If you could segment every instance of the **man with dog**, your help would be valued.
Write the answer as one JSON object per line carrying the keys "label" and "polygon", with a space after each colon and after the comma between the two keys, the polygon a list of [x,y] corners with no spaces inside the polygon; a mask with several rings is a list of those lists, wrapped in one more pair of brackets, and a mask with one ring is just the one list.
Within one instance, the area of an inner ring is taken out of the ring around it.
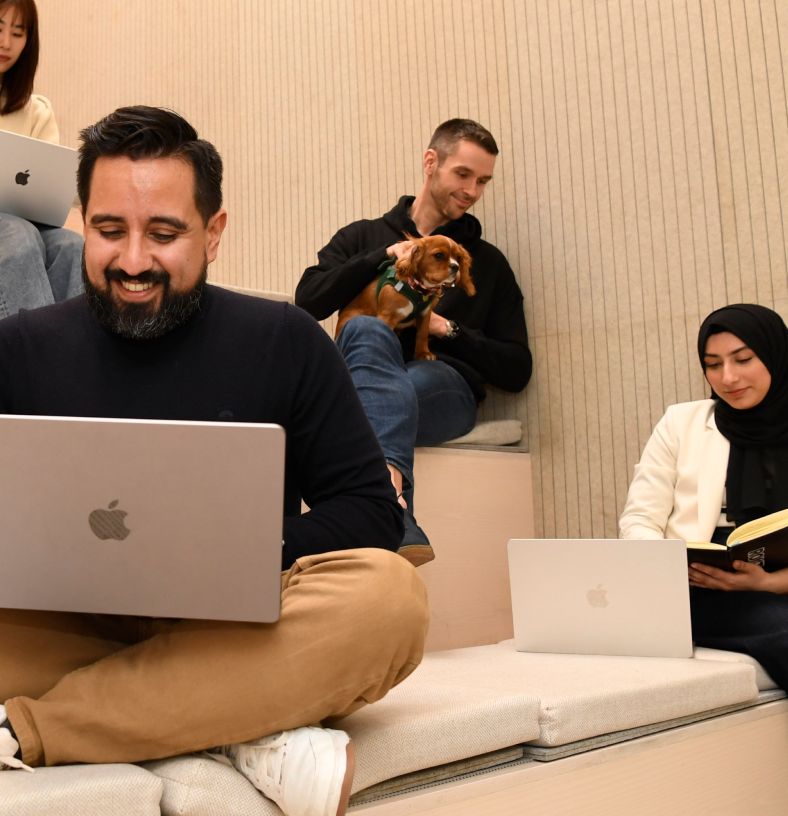
{"label": "man with dog", "polygon": [[[324,719],[340,717],[383,696],[414,669],[421,659],[427,621],[426,592],[413,566],[394,552],[402,537],[401,514],[380,449],[337,349],[314,319],[292,306],[237,294],[206,284],[207,266],[216,258],[228,214],[222,207],[222,162],[217,150],[172,111],[141,106],[119,109],[83,132],[77,179],[85,232],[83,271],[86,295],[0,321],[0,413],[202,421],[272,422],[284,426],[287,437],[282,555],[281,617],[275,624],[260,624],[0,609],[0,775],[39,765],[136,762],[213,749],[291,816],[341,816],[346,810],[353,768],[352,747],[344,731],[318,727]],[[166,491],[167,475],[151,473]],[[216,593],[233,591],[217,582]]]}
{"label": "man with dog", "polygon": [[321,321],[347,305],[380,273],[381,264],[407,256],[413,246],[410,237],[446,235],[464,247],[472,257],[471,275],[477,293],[472,297],[458,287],[446,291],[429,317],[430,348],[438,360],[413,360],[414,331],[410,328],[396,334],[376,317],[357,316],[348,321],[336,339],[362,403],[383,450],[397,495],[405,511],[405,531],[400,552],[417,564],[433,558],[428,539],[413,517],[413,461],[415,445],[434,445],[467,433],[475,423],[478,403],[486,396],[486,383],[511,392],[522,391],[530,377],[532,365],[524,316],[522,294],[504,254],[482,238],[481,223],[466,211],[480,199],[493,176],[498,147],[489,130],[469,119],[451,119],[437,127],[423,156],[423,184],[417,196],[402,196],[394,207],[379,219],[356,221],[338,231],[318,253],[318,264],[305,269],[296,291],[295,302]]}

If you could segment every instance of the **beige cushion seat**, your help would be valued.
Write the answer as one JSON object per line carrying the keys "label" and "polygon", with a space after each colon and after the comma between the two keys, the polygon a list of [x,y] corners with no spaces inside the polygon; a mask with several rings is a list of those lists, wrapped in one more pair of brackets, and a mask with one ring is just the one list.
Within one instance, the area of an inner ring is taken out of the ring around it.
{"label": "beige cushion seat", "polygon": [[159,816],[163,781],[140,767],[128,764],[104,764],[39,768],[33,774],[20,771],[0,771],[0,814],[6,816],[104,816],[115,814],[126,816]]}
{"label": "beige cushion seat", "polygon": [[538,696],[540,703],[540,735],[533,743],[540,745],[558,745],[593,736],[658,722],[756,699],[758,694],[754,667],[749,663],[690,659],[518,653],[511,640],[495,645],[457,651],[474,653],[463,658],[477,664],[493,666],[507,677],[507,682],[527,689]]}

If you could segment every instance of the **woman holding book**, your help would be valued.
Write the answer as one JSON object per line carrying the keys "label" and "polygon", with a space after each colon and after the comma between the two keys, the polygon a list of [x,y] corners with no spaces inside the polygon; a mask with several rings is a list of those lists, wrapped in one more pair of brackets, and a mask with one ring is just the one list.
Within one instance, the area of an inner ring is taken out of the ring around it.
{"label": "woman holding book", "polygon": [[[0,212],[0,319],[23,308],[35,308],[79,294],[83,289],[81,271],[82,237],[70,230],[35,224],[10,214]],[[39,44],[37,10],[34,0],[0,0],[0,130],[55,143],[60,139],[51,104],[45,97],[31,93],[38,62]]]}
{"label": "woman holding book", "polygon": [[[621,536],[629,539],[666,538],[724,543],[731,531],[745,522],[788,508],[788,329],[778,313],[756,304],[736,304],[713,311],[702,323],[697,341],[700,361],[713,398],[670,406],[652,434],[637,465],[620,522]],[[788,689],[788,568],[769,573],[757,565],[735,560],[733,572],[699,564],[689,565],[693,634],[696,644],[746,653],[758,659],[779,686]]]}

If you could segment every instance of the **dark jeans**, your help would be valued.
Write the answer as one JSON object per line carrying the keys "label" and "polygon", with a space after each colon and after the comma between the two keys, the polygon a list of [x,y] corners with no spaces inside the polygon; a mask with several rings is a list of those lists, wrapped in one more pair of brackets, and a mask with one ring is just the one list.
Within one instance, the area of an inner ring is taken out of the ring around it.
{"label": "dark jeans", "polygon": [[730,592],[690,587],[690,593],[693,637],[696,645],[744,653],[753,657],[761,664],[778,686],[788,691],[788,596],[762,592]]}
{"label": "dark jeans", "polygon": [[383,451],[385,458],[401,472],[408,506],[412,507],[414,446],[438,444],[465,434],[474,426],[476,417],[476,403],[469,385],[455,369],[440,361],[422,361],[404,362],[400,343],[395,333],[376,317],[358,316],[347,322],[336,341],[346,362],[362,404]]}

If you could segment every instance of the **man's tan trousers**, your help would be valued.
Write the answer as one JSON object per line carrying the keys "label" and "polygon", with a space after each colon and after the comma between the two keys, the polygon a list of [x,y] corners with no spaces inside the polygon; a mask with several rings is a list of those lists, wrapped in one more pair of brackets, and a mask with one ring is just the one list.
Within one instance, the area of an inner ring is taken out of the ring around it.
{"label": "man's tan trousers", "polygon": [[0,610],[0,697],[22,748],[24,762],[33,765],[130,762],[155,759],[253,739],[279,731],[346,715],[364,704],[376,701],[414,669],[421,659],[428,616],[425,587],[413,567],[399,555],[369,547],[301,558],[282,578],[282,613],[278,623],[260,624]]}

